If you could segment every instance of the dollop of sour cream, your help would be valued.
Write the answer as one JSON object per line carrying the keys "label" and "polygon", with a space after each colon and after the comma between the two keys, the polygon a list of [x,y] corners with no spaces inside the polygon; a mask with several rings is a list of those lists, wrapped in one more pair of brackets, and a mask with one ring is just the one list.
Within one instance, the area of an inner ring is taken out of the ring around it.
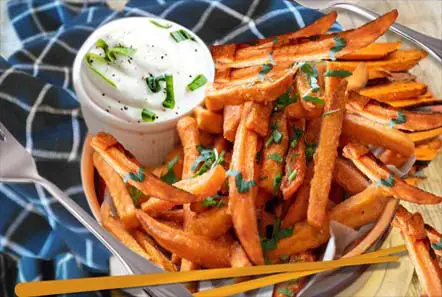
{"label": "dollop of sour cream", "polygon": [[95,103],[104,110],[121,119],[136,123],[165,121],[188,112],[203,100],[206,86],[213,81],[214,71],[213,62],[205,44],[191,32],[183,27],[167,20],[147,18],[130,18],[118,21],[119,25],[103,31],[85,57],[81,77],[87,92]]}

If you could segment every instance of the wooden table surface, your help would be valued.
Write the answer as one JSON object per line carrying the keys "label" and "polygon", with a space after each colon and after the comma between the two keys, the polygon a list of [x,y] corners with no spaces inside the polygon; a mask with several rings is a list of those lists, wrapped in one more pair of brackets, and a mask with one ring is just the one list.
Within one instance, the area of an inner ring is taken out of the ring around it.
{"label": "wooden table surface", "polygon": [[[384,13],[395,8],[399,10],[399,22],[412,28],[418,31],[440,39],[442,38],[442,0],[363,0],[358,3],[379,13]],[[442,98],[442,69],[441,65],[431,58],[425,58],[412,72],[417,75],[419,80],[427,84],[437,97]],[[0,52],[1,56],[7,56],[19,47],[18,41],[13,31],[9,27],[9,23],[6,16],[6,9],[5,0],[0,0],[0,31],[1,35]],[[429,178],[420,184],[421,188],[436,194],[442,197],[442,152],[424,171],[425,175]],[[419,206],[406,203],[402,203],[409,209],[416,211],[420,211],[424,217],[425,221],[432,225],[441,232],[442,228],[442,205],[430,206]],[[354,15],[340,10],[338,20],[345,28],[353,28],[365,22],[365,20]],[[420,296],[420,286],[415,273],[406,295],[415,297]],[[390,41],[401,39],[396,35],[388,33],[381,39]],[[415,47],[404,42],[403,47]],[[121,4],[121,0],[117,1]]]}

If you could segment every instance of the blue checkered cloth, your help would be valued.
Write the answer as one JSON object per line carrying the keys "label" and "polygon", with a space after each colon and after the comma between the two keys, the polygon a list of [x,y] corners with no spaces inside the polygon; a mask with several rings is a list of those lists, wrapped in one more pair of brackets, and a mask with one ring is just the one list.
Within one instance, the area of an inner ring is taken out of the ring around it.
{"label": "blue checkered cloth", "polygon": [[[71,67],[77,51],[87,37],[98,27],[117,18],[132,16],[159,16],[182,24],[197,34],[208,44],[218,44],[251,40],[296,30],[312,22],[319,17],[319,13],[299,6],[292,2],[275,0],[165,1],[131,0],[120,13],[109,9],[103,1],[91,1],[80,4],[68,1],[26,0],[11,0],[7,2],[10,21],[22,43],[22,48],[7,59],[0,58],[0,120],[34,157],[41,175],[54,182],[82,207],[88,209],[80,181],[80,159],[82,145],[87,132],[72,86]],[[12,257],[17,264],[17,282],[25,282],[52,279],[63,279],[92,276],[107,273],[109,253],[101,244],[40,186],[34,184],[22,185],[0,184],[0,250],[3,254],[0,258],[0,271],[11,268],[10,259],[4,262],[4,257]],[[0,296],[8,296],[5,280],[0,280]],[[340,30],[336,24],[331,30]],[[0,278],[9,274],[0,272]]]}

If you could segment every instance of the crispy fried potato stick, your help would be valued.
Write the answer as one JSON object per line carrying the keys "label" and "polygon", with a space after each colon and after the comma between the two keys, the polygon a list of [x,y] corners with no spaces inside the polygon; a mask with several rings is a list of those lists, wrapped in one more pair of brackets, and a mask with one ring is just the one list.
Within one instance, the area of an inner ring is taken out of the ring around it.
{"label": "crispy fried potato stick", "polygon": [[[401,111],[395,110],[397,109],[383,107],[378,104],[368,103],[361,109],[354,108],[350,103],[346,107],[349,112],[358,114],[364,117],[381,124],[388,125],[392,123],[395,128],[398,129],[410,131],[420,131],[433,129],[442,127],[442,113],[423,112]],[[393,122],[399,118],[404,120],[403,121]]]}
{"label": "crispy fried potato stick", "polygon": [[223,132],[224,138],[232,142],[234,141],[237,129],[240,122],[242,109],[242,105],[226,105],[224,108],[224,115]]}
{"label": "crispy fried potato stick", "polygon": [[408,158],[394,151],[387,149],[379,155],[377,157],[381,162],[387,165],[393,165],[399,168],[403,165],[404,165]]}
{"label": "crispy fried potato stick", "polygon": [[408,138],[410,138],[413,142],[418,143],[424,141],[429,140],[438,136],[442,134],[442,128],[436,128],[436,129],[425,131],[410,133],[406,134]]}
{"label": "crispy fried potato stick", "polygon": [[[338,222],[352,228],[358,228],[366,224],[377,220],[377,219],[382,212],[385,205],[388,200],[382,190],[377,188],[369,187],[362,192],[349,198],[336,206],[330,212],[330,219]],[[279,241],[276,249],[269,252],[269,256],[272,263],[279,262],[281,256],[287,255],[291,255],[299,253],[318,247],[326,242],[329,238],[329,225],[325,224],[319,229],[308,224],[306,220],[293,225],[294,227],[292,235]]]}
{"label": "crispy fried potato stick", "polygon": [[247,116],[246,125],[247,128],[255,132],[262,137],[266,137],[268,133],[269,127],[269,122],[271,111],[272,113],[273,105],[271,104],[267,104],[253,103],[250,112]]}
{"label": "crispy fried potato stick", "polygon": [[392,129],[387,126],[382,125],[354,114],[347,114],[344,117],[342,135],[367,145],[372,145],[389,149],[408,157],[414,155],[414,144],[406,135],[406,134],[396,129]]}
{"label": "crispy fried potato stick", "polygon": [[214,134],[218,134],[222,132],[223,126],[223,116],[220,114],[211,111],[204,108],[200,106],[196,106],[193,111],[195,116],[198,128],[204,131]]}
{"label": "crispy fried potato stick", "polygon": [[138,227],[139,223],[135,215],[135,207],[132,198],[129,193],[122,179],[103,159],[97,152],[94,152],[93,157],[94,165],[98,172],[105,182],[108,190],[115,206],[116,211],[120,219],[124,223],[125,227],[129,229]]}
{"label": "crispy fried potato stick", "polygon": [[175,222],[179,224],[181,224],[183,223],[183,219],[184,213],[183,209],[174,209],[176,210],[171,210],[165,211],[159,214],[158,215],[158,219],[170,221]]}
{"label": "crispy fried potato stick", "polygon": [[[308,277],[302,277],[300,278],[276,284],[274,288],[272,297],[279,297],[296,296],[307,283]],[[292,255],[289,260],[289,263],[308,262],[312,262],[316,261],[316,255],[311,251],[307,251],[298,254]],[[291,291],[291,294],[285,294]]]}
{"label": "crispy fried potato stick", "polygon": [[157,221],[143,212],[138,210],[137,211],[137,216],[144,230],[150,235],[164,248],[178,255],[179,257],[187,259],[204,267],[214,268],[229,267],[230,265],[230,246],[224,243],[210,239],[201,235],[197,235],[170,227]]}
{"label": "crispy fried potato stick", "polygon": [[438,263],[437,258],[431,255],[431,251],[430,242],[426,234],[422,216],[418,213],[410,214],[403,206],[399,206],[396,212],[392,225],[399,228],[404,239],[410,256],[413,262],[423,291],[421,295],[430,296],[442,296],[442,270]]}
{"label": "crispy fried potato stick", "polygon": [[436,138],[428,142],[420,144],[416,146],[415,151],[416,159],[419,160],[426,161],[430,161],[434,159],[437,156],[442,145],[442,141],[440,138]]}
{"label": "crispy fried potato stick", "polygon": [[[381,60],[375,61],[365,61],[365,64],[368,70],[369,74],[369,79],[383,78],[387,76],[388,72],[403,72],[408,70],[415,66],[420,60],[424,58],[428,55],[425,51],[421,50],[399,50],[390,54],[385,58]],[[339,61],[335,62],[337,69],[345,70],[353,72],[357,66],[362,62],[359,61]]]}
{"label": "crispy fried potato stick", "polygon": [[290,139],[294,139],[294,137],[298,137],[296,141],[294,140],[290,142],[288,151],[285,162],[285,173],[282,180],[281,185],[281,189],[283,196],[284,200],[290,199],[293,195],[303,183],[307,168],[306,162],[305,147],[304,137],[305,125],[305,121],[301,121],[295,122],[289,121],[288,124],[289,135]]}
{"label": "crispy fried potato stick", "polygon": [[207,88],[206,93],[206,106],[210,109],[207,105],[207,102],[215,102],[221,106],[228,105],[238,105],[247,101],[264,102],[274,101],[275,100],[286,91],[293,81],[293,75],[297,72],[297,67],[288,67],[286,70],[275,73],[272,71],[266,75],[262,82],[256,75],[251,82],[249,82],[238,84],[232,84],[228,83],[220,84],[214,83],[212,86]]}
{"label": "crispy fried potato stick", "polygon": [[253,265],[248,258],[246,254],[241,245],[237,242],[236,242],[232,245],[231,258],[231,267],[234,268],[244,267],[248,267]]}
{"label": "crispy fried potato stick", "polygon": [[[354,70],[351,76],[347,78],[346,79],[348,83],[347,86],[347,91],[358,91],[364,88],[365,88],[366,84],[368,83],[369,75],[368,69],[366,63],[359,63]],[[335,65],[333,65],[333,69],[339,69],[339,66]]]}
{"label": "crispy fried potato stick", "polygon": [[216,207],[207,211],[197,214],[190,221],[188,225],[188,231],[194,234],[201,235],[213,239],[215,239],[226,233],[233,225],[231,217],[226,206],[220,208]]}
{"label": "crispy fried potato stick", "polygon": [[368,178],[382,187],[385,191],[389,193],[395,198],[419,204],[436,204],[442,202],[442,198],[409,185],[391,173],[385,165],[378,164],[369,152],[367,148],[360,144],[350,143],[344,147],[343,154],[346,158],[350,159],[357,168],[365,174]]}
{"label": "crispy fried potato stick", "polygon": [[[237,177],[232,175],[229,179],[229,210],[231,214],[234,227],[238,237],[245,251],[252,262],[259,265],[264,263],[264,259],[259,236],[257,222],[255,206],[255,198],[258,190],[253,186],[249,187],[248,191],[243,190],[240,192],[236,183]],[[243,181],[248,182],[252,181],[257,176],[255,162],[257,151],[257,134],[251,131],[246,128],[246,118],[251,109],[251,102],[244,105],[240,124],[237,131],[233,149],[231,165],[230,169],[238,171],[242,174]]]}
{"label": "crispy fried potato stick", "polygon": [[376,100],[382,102],[386,102],[398,100],[402,100],[416,97],[425,93],[428,87],[423,83],[411,81],[412,82],[393,82],[385,84],[367,87],[359,91],[359,94]]}
{"label": "crispy fried potato stick", "polygon": [[306,175],[302,184],[296,194],[295,198],[289,208],[281,224],[282,227],[287,228],[294,225],[296,223],[303,221],[307,218],[307,212],[309,200],[309,194],[311,185],[311,181],[313,174],[314,167],[313,163],[310,163],[307,169]]}
{"label": "crispy fried potato stick", "polygon": [[393,10],[377,19],[358,28],[334,34],[320,36],[317,40],[311,40],[307,39],[302,41],[298,40],[295,42],[276,48],[266,48],[259,50],[247,48],[243,50],[234,49],[230,52],[230,56],[236,58],[232,61],[217,61],[217,68],[241,68],[266,63],[270,52],[272,52],[273,58],[277,64],[282,62],[311,61],[331,58],[330,53],[330,49],[336,45],[335,36],[345,40],[346,46],[341,50],[335,53],[335,57],[340,57],[365,47],[384,34],[389,27],[396,19],[398,14],[397,10]]}
{"label": "crispy fried potato stick", "polygon": [[117,239],[131,250],[141,256],[150,261],[152,259],[141,246],[137,242],[127,230],[125,230],[123,223],[117,220],[111,216],[111,205],[106,201],[102,203],[100,210],[101,222],[104,228],[115,236]]}
{"label": "crispy fried potato stick", "polygon": [[[283,172],[283,160],[284,160],[288,149],[289,141],[289,135],[287,127],[287,119],[283,111],[279,111],[274,113],[273,113],[270,120],[271,130],[267,136],[265,146],[263,150],[261,164],[262,164],[260,173],[261,179],[259,183],[259,187],[267,191],[267,192],[276,194],[279,190],[280,183],[275,183],[275,179],[279,176],[281,179]],[[279,135],[276,138],[275,133]]]}
{"label": "crispy fried potato stick", "polygon": [[301,103],[301,100],[297,100],[293,103],[288,105],[284,110],[285,113],[289,119],[297,120],[306,118],[309,116],[308,115],[303,106]]}
{"label": "crispy fried potato stick", "polygon": [[[337,148],[338,148],[345,108],[347,82],[343,80],[331,96],[327,96],[327,101],[325,107],[325,112],[333,112],[322,119],[321,128],[319,139],[319,143],[314,158],[314,174],[311,183],[307,216],[308,223],[318,228],[325,224],[328,219],[327,217],[326,210],[333,173],[335,161],[337,157]],[[340,80],[334,77],[328,77],[325,84],[336,84],[331,81]]]}
{"label": "crispy fried potato stick", "polygon": [[333,180],[341,187],[347,192],[352,194],[356,194],[363,191],[364,189],[368,187],[370,183],[364,175],[350,162],[340,157],[338,157],[335,162],[335,165],[333,175]]}
{"label": "crispy fried potato stick", "polygon": [[199,154],[197,147],[200,144],[198,127],[195,119],[191,117],[187,116],[180,119],[177,124],[177,130],[180,137],[183,148],[184,154],[183,167],[183,171],[182,178],[185,179],[192,177],[194,173],[191,168],[197,158],[198,158]]}
{"label": "crispy fried potato stick", "polygon": [[400,42],[386,42],[384,43],[373,43],[364,48],[343,56],[338,59],[341,60],[351,60],[362,61],[366,60],[370,61],[377,60],[381,59],[395,51],[400,48]]}
{"label": "crispy fried potato stick", "polygon": [[[126,151],[122,145],[111,135],[101,132],[94,136],[91,141],[91,145],[112,168],[121,176],[125,176],[130,173],[135,174],[140,173],[140,165],[130,153]],[[142,176],[143,180],[139,182],[129,177],[128,183],[141,191],[144,195],[156,197],[160,199],[175,203],[188,203],[196,201],[197,197],[192,194],[176,188],[157,178],[148,172],[143,172]]]}
{"label": "crispy fried potato stick", "polygon": [[[224,168],[220,165],[219,165],[199,176],[192,178],[179,181],[174,184],[175,187],[182,189],[190,193],[194,194],[197,198],[197,203],[209,196],[215,195],[224,183],[226,178],[226,172]],[[165,201],[155,198],[150,198],[149,200],[141,204],[142,210],[152,216],[156,217],[162,212],[172,209],[176,204]]]}
{"label": "crispy fried potato stick", "polygon": [[[405,108],[412,107],[421,106],[425,105],[438,104],[442,102],[442,100],[432,96],[434,95],[428,92],[423,95],[421,95],[415,98],[403,100],[388,101],[384,103],[386,103],[391,106],[397,108]],[[440,112],[442,111],[432,110],[430,111],[436,112]]]}
{"label": "crispy fried potato stick", "polygon": [[139,231],[135,231],[134,236],[139,245],[143,247],[151,258],[151,261],[159,266],[165,270],[171,272],[176,272],[177,270],[175,265],[157,248],[155,242],[150,238],[143,233]]}

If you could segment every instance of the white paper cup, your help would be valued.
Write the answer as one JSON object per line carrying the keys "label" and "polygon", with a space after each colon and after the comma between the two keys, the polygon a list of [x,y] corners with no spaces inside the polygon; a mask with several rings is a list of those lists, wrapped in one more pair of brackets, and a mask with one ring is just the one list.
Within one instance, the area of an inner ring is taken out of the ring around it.
{"label": "white paper cup", "polygon": [[[97,39],[101,37],[103,33],[118,27],[119,22],[127,22],[134,19],[157,20],[159,18],[137,17],[133,17],[115,20],[100,27],[91,34],[83,44],[78,52],[73,65],[73,80],[74,88],[81,106],[82,113],[90,134],[95,134],[99,132],[106,132],[112,135],[145,166],[149,166],[161,164],[164,160],[167,154],[178,142],[178,136],[176,132],[176,125],[178,120],[191,112],[183,113],[169,120],[154,122],[130,123],[104,110],[93,101],[87,91],[87,85],[91,81],[84,79],[81,72],[86,70],[87,65],[84,60],[84,56],[94,45]],[[202,54],[207,55],[207,59],[213,66],[211,76],[207,78],[209,82],[213,82],[215,69],[209,48],[203,46]],[[195,100],[193,108],[199,105],[204,101],[203,95],[200,100]],[[205,44],[199,37],[194,34],[195,38],[203,45]],[[166,22],[174,23],[168,20]]]}

